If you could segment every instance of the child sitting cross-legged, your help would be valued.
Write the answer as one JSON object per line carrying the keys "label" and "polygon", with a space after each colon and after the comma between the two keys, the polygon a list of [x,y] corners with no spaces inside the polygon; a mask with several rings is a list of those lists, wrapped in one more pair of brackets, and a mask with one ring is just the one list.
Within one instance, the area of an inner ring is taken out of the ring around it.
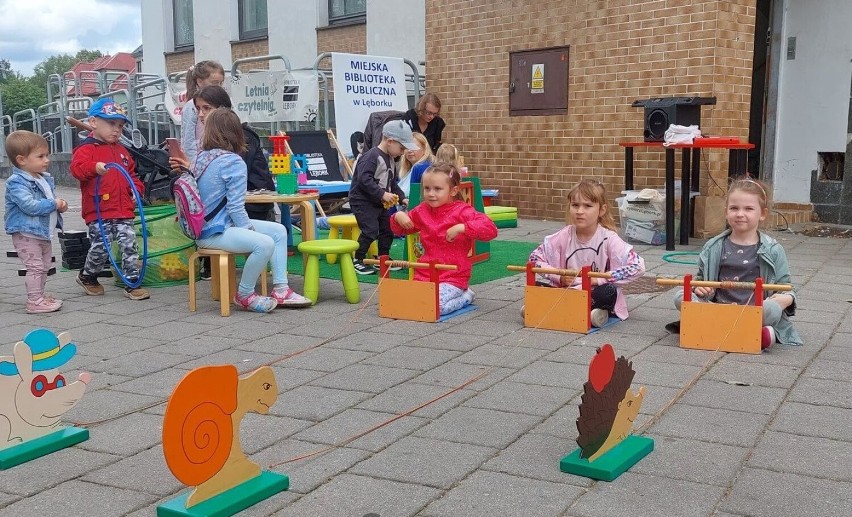
{"label": "child sitting cross-legged", "polygon": [[[782,245],[769,235],[760,231],[760,225],[766,218],[769,211],[767,189],[760,181],[749,178],[735,180],[728,189],[726,215],[729,229],[706,242],[698,257],[698,271],[693,280],[753,282],[760,276],[767,284],[790,284],[790,273],[787,258]],[[764,350],[776,342],[788,345],[803,345],[802,340],[789,318],[795,314],[796,296],[792,290],[788,292],[766,293],[763,303],[763,324],[761,345]],[[754,305],[753,293],[745,290],[725,289],[716,289],[705,287],[694,287],[694,301],[746,305]],[[679,310],[683,299],[683,289],[678,289],[675,296],[675,305]]]}
{"label": "child sitting cross-legged", "polygon": [[[476,211],[472,206],[458,199],[461,175],[454,165],[444,163],[429,166],[422,178],[422,203],[409,212],[396,212],[391,220],[391,229],[397,234],[409,234],[420,232],[420,241],[425,251],[420,260],[424,262],[434,261],[444,264],[455,265],[459,268],[454,271],[439,271],[439,303],[441,315],[456,311],[472,303],[475,295],[469,287],[472,265],[468,254],[473,240],[488,241],[497,237],[497,229],[493,221],[484,214]],[[429,281],[429,269],[416,269],[414,280]]]}
{"label": "child sitting cross-legged", "polygon": [[[631,246],[622,240],[614,230],[615,226],[607,203],[606,194],[602,184],[592,180],[583,180],[568,193],[569,205],[568,216],[569,224],[557,233],[545,237],[544,242],[532,252],[529,259],[536,267],[578,270],[585,266],[590,266],[592,271],[611,272],[612,279],[592,278],[592,308],[590,316],[592,325],[599,328],[604,326],[612,313],[624,321],[628,316],[626,300],[619,286],[628,283],[641,276],[645,270],[644,261]],[[536,280],[540,285],[581,289],[581,280],[579,276],[539,275]]]}

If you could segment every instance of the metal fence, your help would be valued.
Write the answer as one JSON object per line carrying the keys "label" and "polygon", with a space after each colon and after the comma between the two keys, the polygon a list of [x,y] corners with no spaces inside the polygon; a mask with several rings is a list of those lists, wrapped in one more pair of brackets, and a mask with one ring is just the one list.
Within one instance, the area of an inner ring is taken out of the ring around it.
{"label": "metal fence", "polygon": [[[175,123],[167,108],[166,96],[170,94],[168,84],[182,82],[186,72],[171,74],[166,77],[150,74],[107,71],[83,71],[78,74],[71,72],[50,75],[46,85],[49,102],[39,107],[10,114],[4,113],[2,94],[0,101],[0,159],[5,156],[5,137],[11,130],[26,129],[41,134],[48,140],[51,153],[70,153],[73,149],[77,131],[67,122],[67,117],[85,118],[88,109],[97,99],[109,97],[125,107],[134,128],[139,130],[149,145],[159,145],[168,137],[180,137],[180,126]],[[313,71],[317,78],[320,104],[317,116],[311,121],[275,121],[251,124],[262,134],[273,134],[279,131],[320,130],[334,127],[334,94],[331,67],[320,67],[321,62],[331,56],[330,52],[318,55],[312,67],[296,69],[302,71]],[[424,90],[425,78],[419,74],[417,66],[409,60],[404,59],[413,72],[406,74],[406,89],[411,105],[415,104]],[[240,59],[234,62],[230,71],[231,76],[254,73],[250,71],[240,72],[239,67],[250,63],[282,61],[287,72],[292,70],[289,59],[282,55],[265,55]],[[88,91],[108,92],[89,97],[83,93]],[[126,87],[113,89],[116,83]]]}

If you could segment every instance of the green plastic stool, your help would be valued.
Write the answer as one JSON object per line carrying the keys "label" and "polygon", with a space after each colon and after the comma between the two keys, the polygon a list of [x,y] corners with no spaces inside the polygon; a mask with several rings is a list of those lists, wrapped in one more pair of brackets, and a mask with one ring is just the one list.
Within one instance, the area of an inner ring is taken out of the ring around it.
{"label": "green plastic stool", "polygon": [[319,291],[319,255],[336,255],[339,259],[341,276],[347,301],[353,304],[359,303],[360,297],[360,291],[352,259],[352,252],[358,249],[359,245],[357,241],[342,239],[327,239],[323,240],[312,240],[301,242],[298,246],[298,250],[307,255],[304,277],[304,296],[310,299],[313,305],[317,303]]}

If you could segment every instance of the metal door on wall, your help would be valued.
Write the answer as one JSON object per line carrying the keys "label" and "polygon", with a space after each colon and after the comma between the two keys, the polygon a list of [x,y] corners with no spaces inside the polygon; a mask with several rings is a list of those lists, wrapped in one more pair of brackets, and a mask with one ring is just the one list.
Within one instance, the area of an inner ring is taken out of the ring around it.
{"label": "metal door on wall", "polygon": [[549,115],[566,113],[568,101],[568,55],[569,47],[558,47],[554,48],[510,52],[509,110],[511,116],[530,115]]}

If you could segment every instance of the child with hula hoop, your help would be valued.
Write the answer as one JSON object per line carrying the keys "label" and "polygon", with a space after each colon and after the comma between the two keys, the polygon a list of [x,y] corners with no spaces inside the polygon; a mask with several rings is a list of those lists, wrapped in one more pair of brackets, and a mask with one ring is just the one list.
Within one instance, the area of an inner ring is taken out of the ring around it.
{"label": "child with hula hoop", "polygon": [[[105,246],[103,236],[104,232],[109,241],[118,243],[121,254],[123,275],[129,284],[124,290],[127,297],[133,300],[143,300],[151,297],[145,288],[128,286],[139,284],[139,256],[133,222],[136,203],[133,192],[133,186],[140,194],[144,192],[144,185],[136,175],[134,162],[127,149],[118,142],[124,125],[129,121],[123,108],[110,99],[104,98],[94,103],[88,111],[89,123],[93,128],[91,134],[74,150],[70,167],[71,174],[80,181],[82,197],[82,215],[87,225],[91,244],[85,263],[76,280],[90,296],[104,295],[104,288],[96,278],[110,259],[110,250]],[[117,163],[127,170],[132,181],[132,187],[118,169],[107,167],[107,163]],[[96,195],[99,212],[96,206]]]}

